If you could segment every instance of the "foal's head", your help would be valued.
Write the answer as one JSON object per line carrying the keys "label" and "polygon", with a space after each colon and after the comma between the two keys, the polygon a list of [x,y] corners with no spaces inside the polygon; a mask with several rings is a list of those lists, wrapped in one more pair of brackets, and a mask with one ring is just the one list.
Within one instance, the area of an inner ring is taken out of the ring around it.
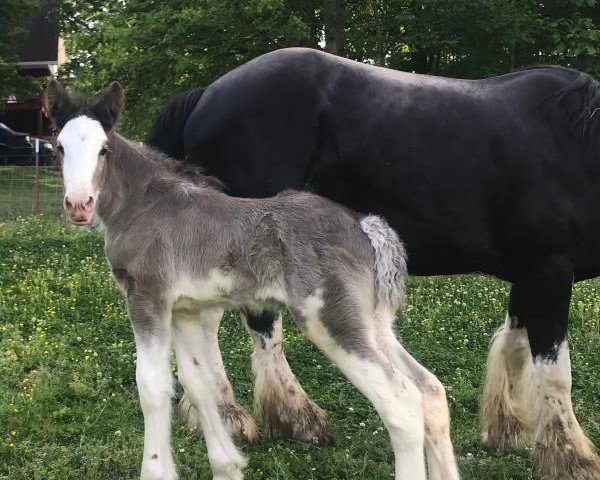
{"label": "foal's head", "polygon": [[64,208],[70,222],[77,225],[88,225],[92,218],[99,191],[99,180],[107,152],[108,134],[114,126],[123,108],[124,98],[120,85],[114,81],[102,94],[91,97],[71,97],[58,82],[53,80],[48,83],[44,99],[45,107],[49,117],[60,131],[57,140],[57,150],[61,159],[65,189]]}

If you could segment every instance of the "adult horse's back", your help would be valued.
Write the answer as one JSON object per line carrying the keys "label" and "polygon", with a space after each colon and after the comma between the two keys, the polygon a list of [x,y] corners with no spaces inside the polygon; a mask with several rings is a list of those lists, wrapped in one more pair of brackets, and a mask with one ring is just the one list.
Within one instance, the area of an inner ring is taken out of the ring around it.
{"label": "adult horse's back", "polygon": [[[149,142],[186,161],[200,165],[224,182],[233,195],[266,197],[287,188],[307,188],[360,211],[383,214],[407,244],[411,274],[489,273],[513,283],[506,324],[496,333],[489,356],[487,378],[481,404],[482,438],[490,445],[512,449],[533,445],[540,466],[551,478],[600,479],[600,461],[576,421],[570,401],[571,377],[566,333],[572,282],[600,274],[600,212],[599,129],[600,86],[593,78],[574,70],[556,67],[536,67],[485,80],[459,80],[405,73],[369,66],[311,50],[291,49],[266,54],[228,73],[205,89],[183,94],[170,102],[154,125]],[[264,334],[273,334],[269,314],[248,316],[248,326]]]}

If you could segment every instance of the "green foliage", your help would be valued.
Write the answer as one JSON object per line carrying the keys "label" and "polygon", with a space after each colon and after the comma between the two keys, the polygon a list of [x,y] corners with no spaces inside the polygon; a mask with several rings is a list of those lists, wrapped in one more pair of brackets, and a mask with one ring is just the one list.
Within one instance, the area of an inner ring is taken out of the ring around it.
{"label": "green foliage", "polygon": [[71,60],[61,72],[65,80],[74,86],[91,90],[99,90],[112,80],[120,80],[127,89],[128,105],[123,123],[123,132],[141,138],[155,113],[172,93],[207,84],[233,68],[263,53],[286,46],[309,46],[317,48],[326,36],[325,27],[338,28],[339,50],[352,59],[418,72],[465,77],[480,77],[504,73],[514,68],[530,64],[555,63],[575,67],[600,76],[600,64],[597,59],[600,51],[600,11],[596,0],[447,0],[345,0],[340,14],[329,13],[325,23],[324,4],[333,9],[334,2],[322,0],[253,0],[242,2],[235,0],[174,0],[167,2],[155,0],[111,0],[99,1],[63,0],[61,20]]}
{"label": "green foliage", "polygon": [[350,11],[347,36],[353,58],[360,60],[377,59],[377,48],[385,53],[385,65],[419,72],[466,77],[480,77],[504,73],[514,68],[530,64],[553,63],[576,67],[600,76],[600,65],[595,54],[600,46],[600,13],[596,0],[551,0],[547,2],[528,0],[425,0],[418,1],[392,0],[349,1],[345,11]]}
{"label": "green foliage", "polygon": [[85,26],[68,34],[68,47],[72,58],[65,71],[66,76],[73,75],[76,86],[94,90],[102,89],[109,81],[120,80],[125,87],[129,104],[122,128],[131,135],[140,137],[148,125],[149,115],[157,111],[174,92],[206,84],[240,64],[268,51],[283,47],[300,44],[309,37],[309,28],[288,8],[283,0],[254,0],[243,2],[232,0],[218,2],[189,0],[175,0],[168,2],[140,0],[104,2],[103,8],[91,12],[77,23]]}
{"label": "green foliage", "polygon": [[26,33],[27,21],[33,7],[37,4],[39,0],[3,0],[2,11],[2,15],[0,15],[0,62],[4,63],[14,61],[16,53],[16,48],[18,44],[23,38]]}
{"label": "green foliage", "polygon": [[17,48],[19,44],[25,37],[27,33],[27,24],[32,10],[39,4],[39,0],[2,0],[2,6],[0,14],[0,102],[6,100],[9,96],[18,95],[24,91],[29,91],[33,83],[29,80],[18,76],[14,64],[17,59]]}
{"label": "green foliage", "polygon": [[[59,219],[35,218],[0,224],[0,480],[139,479],[143,437],[143,423],[135,386],[135,347],[123,300],[110,277],[98,232],[65,226]],[[508,292],[507,285],[491,278],[472,276],[412,278],[409,284],[408,309],[398,317],[397,331],[408,351],[439,376],[447,388],[452,417],[452,435],[463,480],[536,480],[540,478],[525,452],[510,454],[489,452],[480,446],[475,419],[489,339],[504,315]],[[250,461],[246,473],[247,480],[293,480],[370,479],[391,478],[393,459],[388,436],[372,407],[299,332],[286,316],[285,335],[287,358],[305,389],[330,415],[336,445],[324,448],[288,442],[267,442],[242,449]],[[570,334],[574,407],[582,426],[595,444],[600,446],[600,408],[597,395],[600,388],[600,301],[597,294],[600,283],[596,280],[576,284],[570,315]],[[239,401],[250,410],[252,401],[251,344],[235,313],[229,313],[221,325],[220,342],[225,364]],[[204,442],[175,419],[173,438],[174,454],[182,479],[211,479]]]}

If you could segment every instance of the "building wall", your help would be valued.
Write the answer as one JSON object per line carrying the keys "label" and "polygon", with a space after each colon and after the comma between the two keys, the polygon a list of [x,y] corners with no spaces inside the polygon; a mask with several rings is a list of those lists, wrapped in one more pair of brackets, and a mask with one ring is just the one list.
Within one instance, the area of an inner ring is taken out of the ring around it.
{"label": "building wall", "polygon": [[[18,49],[18,59],[17,66],[20,75],[39,78],[49,78],[57,73],[58,66],[66,60],[64,42],[59,37],[57,24],[51,13],[53,3],[42,0],[38,9],[32,12],[28,35]],[[42,110],[41,91],[32,91],[30,97],[22,101],[10,101],[0,109],[0,122],[4,123],[14,130],[29,133],[36,136],[47,137],[51,136],[50,123],[44,116]]]}

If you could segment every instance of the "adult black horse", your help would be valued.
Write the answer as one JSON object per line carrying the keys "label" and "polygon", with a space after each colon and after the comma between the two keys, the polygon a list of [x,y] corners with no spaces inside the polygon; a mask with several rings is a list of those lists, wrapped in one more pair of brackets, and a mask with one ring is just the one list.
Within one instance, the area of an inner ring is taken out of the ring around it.
{"label": "adult black horse", "polygon": [[[284,189],[309,189],[360,211],[384,215],[407,245],[411,274],[430,275],[484,272],[512,283],[506,323],[495,333],[487,363],[487,376],[481,402],[481,430],[484,443],[501,448],[532,447],[540,468],[548,477],[572,480],[600,480],[600,460],[575,419],[570,398],[571,378],[567,334],[568,312],[573,282],[600,275],[600,111],[600,84],[584,73],[561,67],[536,67],[485,80],[463,80],[420,75],[373,67],[308,49],[288,49],[266,54],[230,72],[205,89],[193,90],[172,99],[157,119],[148,138],[149,143],[218,177],[233,195],[254,197],[271,196]],[[306,397],[298,406],[296,396],[285,395],[286,382],[295,382],[283,355],[262,354],[260,336],[281,335],[275,313],[263,312],[246,316],[255,341],[254,361],[271,362],[273,373],[257,380],[256,402],[271,434],[328,441],[322,412]],[[274,400],[269,389],[285,393]]]}

